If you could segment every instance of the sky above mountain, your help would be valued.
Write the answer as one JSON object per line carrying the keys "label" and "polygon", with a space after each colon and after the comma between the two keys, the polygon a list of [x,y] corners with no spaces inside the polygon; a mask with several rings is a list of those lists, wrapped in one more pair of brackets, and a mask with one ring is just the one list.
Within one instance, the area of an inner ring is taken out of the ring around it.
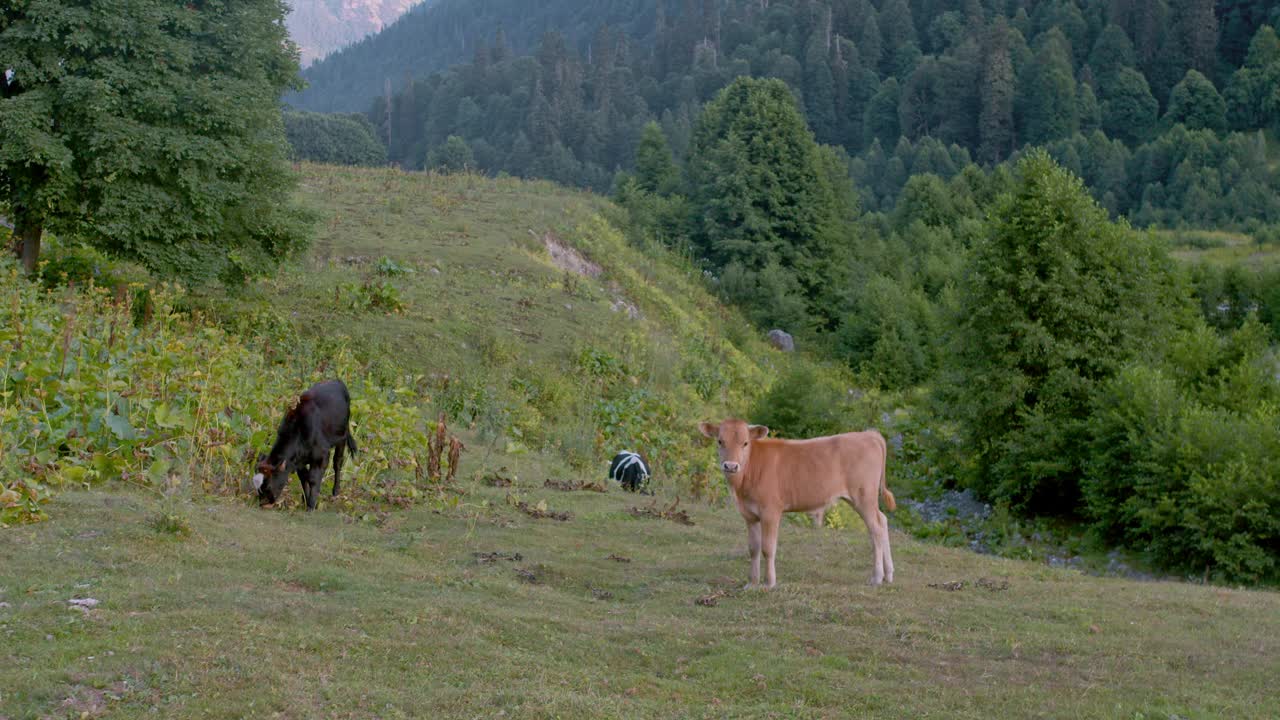
{"label": "sky above mountain", "polygon": [[290,34],[300,47],[302,63],[304,67],[332,52],[360,39],[371,33],[376,33],[399,18],[403,13],[424,0],[291,0],[292,9],[286,21]]}

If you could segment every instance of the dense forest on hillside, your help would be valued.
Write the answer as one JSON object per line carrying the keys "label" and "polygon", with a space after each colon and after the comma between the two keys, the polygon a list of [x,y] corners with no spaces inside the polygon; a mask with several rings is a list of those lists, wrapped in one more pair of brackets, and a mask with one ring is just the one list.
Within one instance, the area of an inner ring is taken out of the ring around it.
{"label": "dense forest on hillside", "polygon": [[[738,75],[780,77],[794,92],[818,141],[846,149],[863,209],[891,211],[909,176],[932,172],[947,180],[969,165],[998,163],[1026,145],[1042,145],[1084,180],[1107,209],[1141,224],[1235,226],[1247,219],[1280,221],[1280,185],[1265,132],[1280,127],[1280,45],[1272,28],[1280,10],[1262,2],[1205,0],[1017,3],[945,0],[731,2],[656,3],[650,38],[648,14],[631,3],[592,3],[590,15],[596,29],[582,45],[586,20],[579,15],[566,34],[546,33],[528,57],[505,30],[473,48],[471,63],[406,83],[416,66],[399,52],[398,27],[366,42],[365,50],[400,60],[390,111],[379,97],[370,111],[395,162],[417,169],[453,135],[466,142],[476,169],[552,179],[604,191],[618,168],[631,169],[642,125],[658,120],[678,159],[686,154],[701,105]],[[330,70],[356,60],[335,57]]]}
{"label": "dense forest on hillside", "polygon": [[440,0],[416,6],[383,31],[344,48],[313,64],[303,75],[309,87],[284,99],[298,109],[323,112],[365,112],[372,97],[382,93],[389,82],[399,91],[407,78],[422,78],[470,60],[478,49],[492,44],[496,31],[503,35],[502,43],[521,56],[532,52],[544,34],[553,30],[566,36],[575,47],[584,48],[601,23],[624,30],[634,41],[644,43],[651,39],[654,25],[654,3],[649,0],[609,0],[602,2],[528,2],[524,0]]}

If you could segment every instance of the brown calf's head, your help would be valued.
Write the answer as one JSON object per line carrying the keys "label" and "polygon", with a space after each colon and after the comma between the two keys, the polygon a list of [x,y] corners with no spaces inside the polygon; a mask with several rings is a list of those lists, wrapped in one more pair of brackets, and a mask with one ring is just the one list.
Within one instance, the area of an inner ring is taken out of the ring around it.
{"label": "brown calf's head", "polygon": [[762,425],[748,425],[744,420],[728,419],[718,425],[704,422],[699,424],[699,430],[705,436],[717,440],[720,470],[727,476],[733,476],[745,471],[749,459],[752,442],[768,436],[769,428]]}

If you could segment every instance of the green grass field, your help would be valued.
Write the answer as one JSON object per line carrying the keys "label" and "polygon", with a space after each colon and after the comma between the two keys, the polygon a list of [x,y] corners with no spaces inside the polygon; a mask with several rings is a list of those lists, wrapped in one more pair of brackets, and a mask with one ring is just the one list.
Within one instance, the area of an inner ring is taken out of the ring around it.
{"label": "green grass field", "polygon": [[[1274,717],[1280,594],[1191,584],[1110,579],[926,544],[894,532],[895,585],[869,588],[870,550],[862,530],[814,530],[801,518],[783,525],[775,591],[739,590],[747,575],[745,532],[710,466],[715,452],[697,442],[691,420],[744,409],[787,364],[813,361],[772,351],[738,315],[721,307],[682,260],[658,249],[636,250],[616,228],[608,201],[541,183],[303,166],[303,197],[322,217],[313,252],[241,297],[198,299],[208,309],[299,341],[296,357],[274,352],[270,385],[324,373],[326,347],[349,349],[400,403],[421,403],[423,417],[457,404],[469,415],[450,419],[467,444],[456,487],[438,500],[396,509],[360,493],[309,514],[297,511],[297,482],[283,507],[262,511],[247,498],[204,494],[199,487],[229,488],[241,481],[180,457],[154,487],[133,470],[134,483],[65,481],[42,522],[0,530],[0,718],[386,718],[409,717],[648,718],[1042,717],[1155,718]],[[633,516],[628,509],[651,501],[624,493],[558,492],[542,487],[546,478],[601,481],[614,443],[633,441],[660,448],[659,507],[680,498],[695,525]],[[343,478],[348,489],[408,480],[409,472],[381,475],[372,462],[388,441],[355,418],[364,454]],[[206,424],[172,430],[132,403],[140,457],[169,445],[167,432],[189,444],[206,442]],[[256,408],[243,427],[261,426],[277,393],[239,376],[220,390],[226,401]],[[549,234],[601,266],[595,279],[568,273],[554,263],[543,242]],[[398,313],[366,306],[365,282],[390,282]],[[515,501],[573,514],[568,522],[530,518]],[[484,479],[500,467],[519,478],[515,488],[492,488]],[[867,395],[868,416],[893,407],[891,399]],[[889,485],[904,499],[911,489],[890,470]],[[23,436],[1,451],[12,453],[40,441]],[[384,257],[406,272],[379,273]],[[87,317],[65,333],[95,326]],[[159,375],[168,389],[186,381]]]}
{"label": "green grass field", "polygon": [[1259,245],[1249,235],[1235,232],[1202,230],[1158,231],[1159,235],[1170,243],[1170,254],[1177,259],[1190,263],[1203,262],[1217,266],[1238,265],[1260,269],[1269,269],[1280,265],[1280,245],[1271,244]]}
{"label": "green grass field", "polygon": [[[504,501],[506,490],[469,485],[463,506],[445,514],[416,510],[391,514],[381,526],[352,522],[337,514],[265,511],[227,500],[168,505],[140,493],[64,493],[54,521],[7,531],[0,539],[6,564],[0,578],[1,716],[385,718],[389,717],[734,717],[831,718],[855,717],[1274,718],[1274,683],[1280,636],[1280,595],[1182,584],[1106,579],[918,543],[895,533],[896,584],[875,590],[866,585],[870,554],[864,535],[784,524],[777,590],[736,592],[746,573],[745,538],[735,510],[703,505],[689,507],[694,526],[631,516],[626,509],[645,500],[623,493],[556,493],[531,480],[521,496],[574,514],[569,522],[530,519]],[[154,528],[160,510],[187,517],[191,532],[185,539]],[[522,559],[482,562],[475,553],[518,553]],[[99,600],[90,611],[69,606],[72,597]],[[695,601],[727,590],[710,608]],[[960,591],[929,587],[964,580]]]}

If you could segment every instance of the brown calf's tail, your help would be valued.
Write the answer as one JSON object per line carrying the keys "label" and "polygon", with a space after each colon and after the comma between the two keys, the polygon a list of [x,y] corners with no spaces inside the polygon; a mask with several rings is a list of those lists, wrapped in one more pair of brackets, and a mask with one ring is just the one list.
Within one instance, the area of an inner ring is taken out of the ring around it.
{"label": "brown calf's tail", "polygon": [[889,511],[896,511],[896,501],[894,496],[891,491],[887,488],[886,481],[887,451],[887,446],[886,444],[885,458],[885,462],[882,467],[879,490],[884,499],[885,508]]}

